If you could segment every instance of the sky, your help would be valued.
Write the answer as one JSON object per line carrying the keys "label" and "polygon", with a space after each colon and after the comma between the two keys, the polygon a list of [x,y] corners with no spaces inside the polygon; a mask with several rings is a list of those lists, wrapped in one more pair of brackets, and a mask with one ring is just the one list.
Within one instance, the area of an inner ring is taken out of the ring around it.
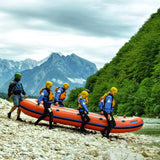
{"label": "sky", "polygon": [[113,58],[121,47],[130,39],[149,18],[152,13],[155,13],[160,6],[160,0],[13,0],[0,0],[0,58],[4,59],[21,60],[28,58],[37,60],[41,60],[48,56],[53,52],[61,53],[64,55],[69,55],[73,53],[96,64],[97,68],[101,68]]}

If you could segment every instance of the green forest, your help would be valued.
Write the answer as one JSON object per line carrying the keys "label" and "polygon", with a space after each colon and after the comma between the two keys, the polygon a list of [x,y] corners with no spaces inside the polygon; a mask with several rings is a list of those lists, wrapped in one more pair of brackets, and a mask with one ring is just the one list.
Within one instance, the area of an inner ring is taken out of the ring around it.
{"label": "green forest", "polygon": [[[117,87],[119,92],[115,97],[116,105],[114,110],[114,114],[131,116],[135,115],[138,116],[142,116],[151,117],[160,116],[160,9],[154,14],[152,14],[148,21],[145,22],[145,23],[133,37],[121,48],[111,62],[104,65],[105,66],[96,73],[88,78],[85,87],[91,91],[89,98],[89,103],[88,110],[94,112],[98,112],[99,110],[98,106],[99,102],[99,98],[109,91],[112,86]],[[78,88],[71,91],[65,103],[66,106],[73,108],[77,108],[77,97],[79,93],[84,89],[82,88]]]}

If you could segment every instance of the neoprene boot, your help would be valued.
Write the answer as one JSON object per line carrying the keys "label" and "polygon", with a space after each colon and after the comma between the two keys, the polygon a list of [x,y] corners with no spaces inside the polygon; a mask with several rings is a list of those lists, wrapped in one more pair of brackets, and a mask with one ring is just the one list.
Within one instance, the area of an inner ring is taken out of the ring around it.
{"label": "neoprene boot", "polygon": [[11,116],[11,112],[8,113],[8,117],[10,120]]}
{"label": "neoprene boot", "polygon": [[16,120],[19,121],[23,122],[23,120],[18,116]]}
{"label": "neoprene boot", "polygon": [[102,130],[100,131],[103,137],[105,136],[105,132],[106,131]]}
{"label": "neoprene boot", "polygon": [[82,130],[81,129],[80,133],[86,135],[86,133]]}
{"label": "neoprene boot", "polygon": [[108,139],[110,139],[108,132],[105,137]]}
{"label": "neoprene boot", "polygon": [[38,124],[37,120],[34,124],[34,125],[38,125]]}
{"label": "neoprene boot", "polygon": [[49,129],[54,129],[54,127],[53,126],[49,126]]}
{"label": "neoprene boot", "polygon": [[86,130],[83,128],[80,128],[80,133],[86,135],[86,131],[85,133]]}

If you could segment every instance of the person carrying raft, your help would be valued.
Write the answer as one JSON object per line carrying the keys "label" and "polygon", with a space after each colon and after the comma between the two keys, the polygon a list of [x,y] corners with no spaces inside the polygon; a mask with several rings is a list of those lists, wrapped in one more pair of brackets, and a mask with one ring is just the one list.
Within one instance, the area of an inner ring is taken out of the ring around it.
{"label": "person carrying raft", "polygon": [[10,83],[8,91],[8,101],[11,101],[11,96],[14,104],[14,105],[11,109],[9,113],[8,114],[8,118],[11,118],[11,113],[18,107],[17,114],[17,118],[16,120],[20,121],[24,121],[20,118],[20,115],[21,111],[19,107],[20,105],[21,99],[22,101],[21,95],[22,93],[25,97],[26,99],[27,97],[27,96],[23,88],[23,86],[21,82],[20,82],[22,75],[20,73],[16,73],[15,75],[15,79]]}
{"label": "person carrying raft", "polygon": [[[86,100],[86,105],[88,105],[89,100],[87,96],[85,100]],[[88,92],[88,97],[90,93],[90,90],[86,89],[84,91]],[[81,92],[78,96],[79,97],[77,98],[82,97],[81,94]]]}
{"label": "person carrying raft", "polygon": [[49,129],[53,129],[52,123],[53,119],[53,113],[51,107],[51,106],[53,99],[53,92],[51,90],[52,84],[53,86],[52,82],[48,81],[46,83],[46,88],[42,88],[40,92],[41,95],[39,96],[38,101],[37,107],[39,106],[42,100],[43,100],[44,112],[38,119],[35,123],[35,125],[39,125],[37,124],[43,119],[49,115]]}
{"label": "person carrying raft", "polygon": [[[103,108],[102,106],[103,113],[108,123],[108,127],[107,125],[103,130],[100,131],[102,135],[103,136],[104,136],[109,139],[109,135],[113,127],[115,127],[116,124],[112,114],[115,104],[115,101],[114,96],[117,94],[118,90],[117,88],[113,87],[110,90],[110,92],[105,94],[102,98],[103,100]],[[107,133],[104,132],[107,130]]]}
{"label": "person carrying raft", "polygon": [[89,115],[88,117],[89,112],[87,108],[88,101],[87,103],[89,93],[86,91],[82,91],[80,95],[78,97],[78,109],[82,120],[82,124],[81,125],[80,130],[82,134],[85,134],[86,130],[85,132],[84,126],[90,121]]}
{"label": "person carrying raft", "polygon": [[66,96],[66,90],[69,88],[69,84],[68,83],[64,83],[62,89],[61,87],[57,87],[55,90],[56,94],[55,95],[54,104],[58,106],[58,105],[63,106],[64,106],[63,101],[65,100]]}

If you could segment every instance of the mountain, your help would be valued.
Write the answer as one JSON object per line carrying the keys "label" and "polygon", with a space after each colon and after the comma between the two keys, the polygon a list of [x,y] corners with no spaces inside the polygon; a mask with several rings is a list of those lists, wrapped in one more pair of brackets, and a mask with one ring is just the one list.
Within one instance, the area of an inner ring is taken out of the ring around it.
{"label": "mountain", "polygon": [[[77,56],[78,55],[72,54],[67,56],[61,55],[58,53],[52,53],[47,59],[44,63],[31,69],[25,70],[21,72],[23,85],[28,95],[39,95],[39,90],[44,87],[45,87],[45,82],[48,81],[52,81],[53,83],[53,91],[56,87],[60,87],[64,84],[63,83],[67,82],[71,85],[69,90],[78,87],[83,87],[87,78],[87,77],[93,74],[97,71],[96,65],[84,59]],[[2,87],[1,89],[3,92],[7,92],[6,87]],[[9,82],[8,80],[8,82],[3,86],[8,86]]]}
{"label": "mountain", "polygon": [[28,59],[27,59],[23,61],[17,61],[2,59],[0,59],[0,87],[6,82],[13,77],[13,76],[16,72],[20,72],[25,70],[27,69],[31,69],[38,65],[40,63],[34,60]]}
{"label": "mountain", "polygon": [[[135,115],[142,116],[140,115],[149,116],[160,116],[160,99],[159,101],[160,93],[160,8],[156,13],[151,16],[133,37],[121,48],[117,54],[110,63],[106,64],[103,68],[93,75],[88,78],[85,87],[91,90],[92,92],[89,97],[89,110],[94,111],[99,111],[98,105],[99,99],[104,93],[109,91],[112,86],[117,87],[119,91],[115,98],[116,98],[116,106],[114,112],[115,114],[131,116]],[[73,104],[73,100],[77,98],[76,92],[76,90],[69,95],[66,105],[70,107],[69,104]],[[74,105],[76,106],[76,101],[74,101]]]}

